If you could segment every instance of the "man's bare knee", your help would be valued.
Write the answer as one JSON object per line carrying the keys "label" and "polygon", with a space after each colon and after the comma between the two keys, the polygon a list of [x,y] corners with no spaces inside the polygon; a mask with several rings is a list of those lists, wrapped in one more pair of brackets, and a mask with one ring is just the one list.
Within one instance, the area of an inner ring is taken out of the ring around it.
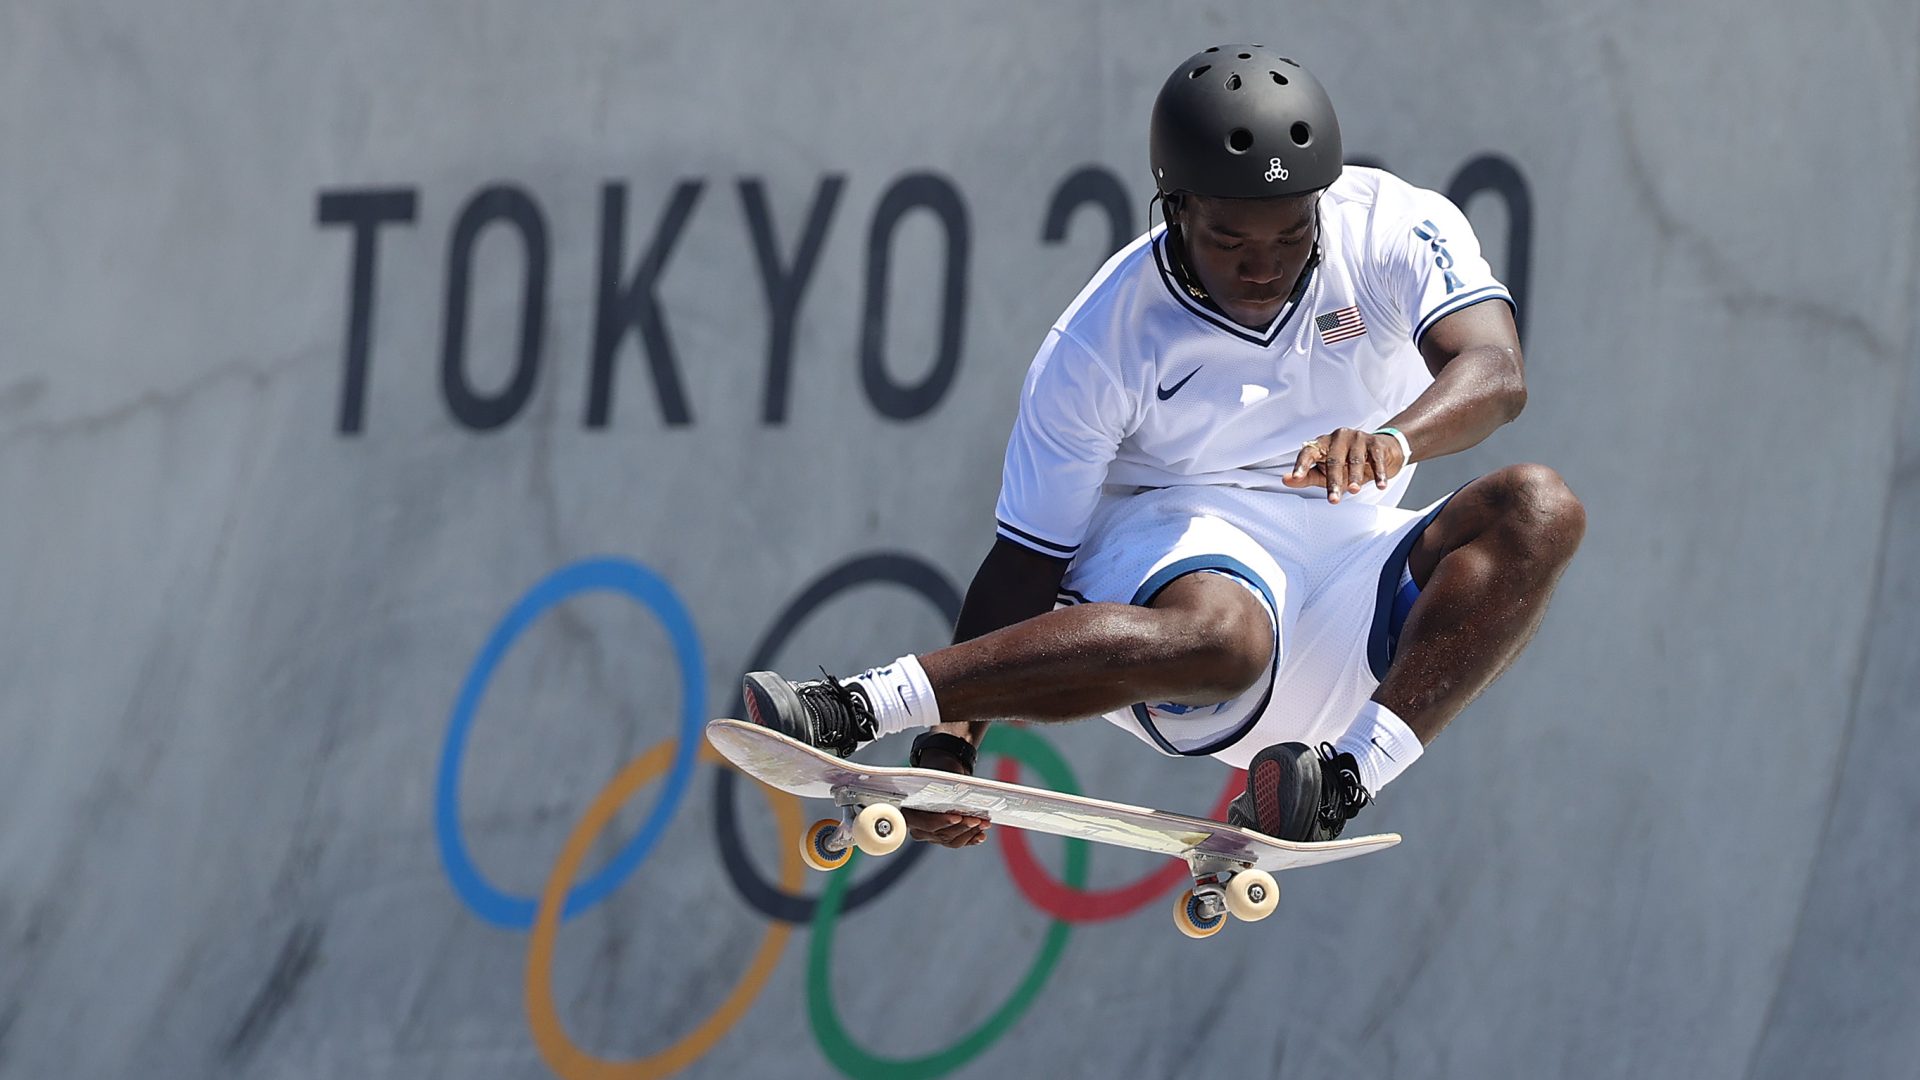
{"label": "man's bare knee", "polygon": [[1166,632],[1178,641],[1177,651],[1192,693],[1177,696],[1185,704],[1213,704],[1239,695],[1266,675],[1272,662],[1274,627],[1265,607],[1239,581],[1220,574],[1196,573],[1178,579],[1164,590],[1152,606],[1164,612]]}
{"label": "man's bare knee", "polygon": [[1548,466],[1532,464],[1510,466],[1486,477],[1483,492],[1485,518],[1481,528],[1494,536],[1510,563],[1532,565],[1556,571],[1570,561],[1584,536],[1586,521],[1584,506],[1559,474]]}

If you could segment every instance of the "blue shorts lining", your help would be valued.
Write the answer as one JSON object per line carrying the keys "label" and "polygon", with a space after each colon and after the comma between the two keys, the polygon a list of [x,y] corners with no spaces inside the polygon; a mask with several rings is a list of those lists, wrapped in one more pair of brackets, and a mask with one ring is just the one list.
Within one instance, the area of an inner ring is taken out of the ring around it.
{"label": "blue shorts lining", "polygon": [[1218,740],[1201,748],[1190,750],[1179,750],[1157,730],[1144,703],[1136,703],[1131,708],[1136,721],[1162,751],[1170,755],[1200,757],[1213,755],[1236,743],[1258,722],[1271,698],[1282,658],[1279,631],[1280,608],[1271,589],[1260,576],[1243,562],[1226,555],[1199,555],[1176,561],[1152,575],[1136,592],[1131,603],[1137,606],[1146,606],[1175,579],[1190,573],[1208,571],[1222,573],[1242,580],[1257,590],[1265,600],[1274,623],[1274,639],[1272,660],[1263,696],[1244,723]]}
{"label": "blue shorts lining", "polygon": [[1403,581],[1411,549],[1427,528],[1448,505],[1456,490],[1415,523],[1397,544],[1381,570],[1375,611],[1367,649],[1369,667],[1376,681],[1383,681],[1397,649],[1400,635],[1414,602],[1420,594],[1419,586],[1411,580]]}

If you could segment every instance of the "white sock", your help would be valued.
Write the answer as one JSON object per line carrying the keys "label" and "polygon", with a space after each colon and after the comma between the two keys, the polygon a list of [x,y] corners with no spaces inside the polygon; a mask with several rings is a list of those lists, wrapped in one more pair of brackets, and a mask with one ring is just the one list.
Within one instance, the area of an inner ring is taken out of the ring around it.
{"label": "white sock", "polygon": [[907,654],[888,665],[863,672],[850,680],[863,688],[873,709],[880,736],[932,726],[939,723],[939,712],[928,677],[916,657]]}
{"label": "white sock", "polygon": [[1346,733],[1335,742],[1335,751],[1351,753],[1358,764],[1362,782],[1369,792],[1376,795],[1420,756],[1424,749],[1418,738],[1399,716],[1380,703],[1368,700]]}

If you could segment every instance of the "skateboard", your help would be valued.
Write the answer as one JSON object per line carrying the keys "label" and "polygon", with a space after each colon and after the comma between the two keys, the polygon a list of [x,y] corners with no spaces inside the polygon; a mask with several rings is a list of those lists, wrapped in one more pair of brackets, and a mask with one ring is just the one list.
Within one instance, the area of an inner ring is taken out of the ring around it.
{"label": "skateboard", "polygon": [[1228,915],[1249,922],[1267,917],[1277,906],[1280,895],[1274,872],[1346,859],[1395,846],[1402,838],[1396,834],[1381,834],[1314,843],[1286,841],[1207,819],[936,770],[875,766],[842,759],[759,725],[735,719],[716,719],[707,724],[706,739],[725,757],[753,778],[799,797],[832,799],[842,816],[816,821],[799,839],[803,859],[816,870],[832,870],[847,863],[855,847],[873,857],[898,849],[908,837],[902,808],[985,816],[996,824],[1183,858],[1191,872],[1193,885],[1179,897],[1174,910],[1175,925],[1190,938],[1206,938],[1222,930]]}

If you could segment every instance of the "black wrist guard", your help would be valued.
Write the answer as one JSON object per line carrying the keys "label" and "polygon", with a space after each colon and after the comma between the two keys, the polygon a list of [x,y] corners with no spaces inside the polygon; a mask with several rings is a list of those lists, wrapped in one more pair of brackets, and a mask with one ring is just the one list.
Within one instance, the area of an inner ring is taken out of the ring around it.
{"label": "black wrist guard", "polygon": [[930,730],[917,736],[912,745],[909,758],[909,766],[920,768],[923,754],[929,750],[950,754],[962,764],[966,775],[973,775],[977,751],[973,744],[967,739],[947,733]]}

